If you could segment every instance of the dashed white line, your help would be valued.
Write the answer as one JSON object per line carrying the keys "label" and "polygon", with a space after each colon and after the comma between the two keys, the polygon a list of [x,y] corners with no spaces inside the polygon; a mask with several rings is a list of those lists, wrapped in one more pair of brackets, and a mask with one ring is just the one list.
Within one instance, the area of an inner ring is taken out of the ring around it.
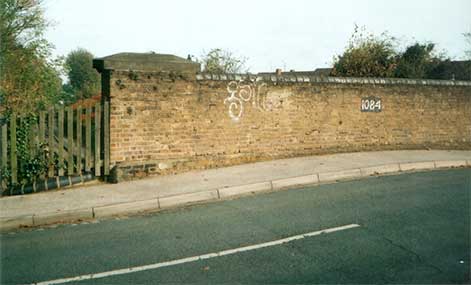
{"label": "dashed white line", "polygon": [[75,281],[79,281],[102,278],[111,276],[120,275],[166,267],[191,262],[239,253],[282,244],[314,236],[360,227],[358,224],[350,224],[348,225],[342,226],[316,231],[298,235],[263,243],[216,252],[169,261],[162,262],[141,266],[132,267],[108,271],[99,273],[95,273],[66,278],[52,280],[35,283],[32,284],[40,285],[61,284]]}

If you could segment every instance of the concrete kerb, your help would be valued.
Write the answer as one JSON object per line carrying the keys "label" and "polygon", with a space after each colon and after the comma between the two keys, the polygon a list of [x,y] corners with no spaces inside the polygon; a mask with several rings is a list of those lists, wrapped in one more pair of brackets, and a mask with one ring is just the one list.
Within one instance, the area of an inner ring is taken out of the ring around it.
{"label": "concrete kerb", "polygon": [[425,162],[418,162],[400,163],[399,166],[401,171],[408,171],[421,170],[434,169],[435,167],[435,161],[429,161]]}
{"label": "concrete kerb", "polygon": [[463,161],[435,161],[435,168],[450,168],[463,167],[467,166],[467,161],[465,160],[461,160]]}
{"label": "concrete kerb", "polygon": [[201,202],[205,202],[219,199],[218,189],[213,189],[215,190],[210,190],[185,194],[178,195],[172,196],[162,197],[158,197],[159,207],[161,209],[171,208],[193,204]]}
{"label": "concrete kerb", "polygon": [[330,172],[318,173],[319,181],[321,183],[333,182],[343,180],[353,179],[355,178],[362,177],[362,173],[360,168],[354,168],[356,169],[351,169],[336,171]]}
{"label": "concrete kerb", "polygon": [[84,209],[80,209],[64,211],[56,212],[43,213],[33,214],[33,225],[35,226],[51,224],[65,222],[76,221],[80,221],[93,219],[93,212],[92,208],[88,208]]}
{"label": "concrete kerb", "polygon": [[25,216],[9,217],[4,217],[0,218],[0,231],[4,231],[23,227],[32,227],[34,224],[33,219],[33,215],[23,215]]}
{"label": "concrete kerb", "polygon": [[400,167],[399,163],[394,163],[396,164],[389,164],[377,166],[368,167],[364,168],[360,168],[363,177],[364,176],[370,176],[384,174],[400,172]]}
{"label": "concrete kerb", "polygon": [[239,196],[246,195],[255,194],[259,192],[264,192],[273,190],[272,183],[272,181],[265,181],[267,182],[263,182],[243,185],[238,186],[228,187],[218,189],[219,195],[219,199],[226,199],[226,198]]}
{"label": "concrete kerb", "polygon": [[307,175],[303,176],[289,178],[283,179],[273,180],[271,181],[273,190],[284,189],[286,188],[300,186],[318,184],[319,182],[319,176],[316,172],[316,174]]}
{"label": "concrete kerb", "polygon": [[94,217],[97,218],[107,217],[116,215],[129,214],[155,210],[159,210],[159,203],[157,198],[153,199],[139,201],[127,202],[123,203],[101,206],[93,208]]}
{"label": "concrete kerb", "polygon": [[405,172],[460,167],[471,167],[471,160],[445,160],[441,161],[412,162],[390,164],[328,172],[314,173],[309,175],[279,179],[243,185],[222,188],[178,195],[154,198],[146,200],[100,206],[89,209],[81,209],[50,213],[43,213],[14,217],[6,217],[0,218],[0,231],[8,230],[20,227],[28,227],[48,224],[90,219],[152,211],[157,211],[162,209],[182,207],[193,204],[215,201],[273,191],[284,190],[301,186],[331,183],[338,181],[355,179],[372,176]]}

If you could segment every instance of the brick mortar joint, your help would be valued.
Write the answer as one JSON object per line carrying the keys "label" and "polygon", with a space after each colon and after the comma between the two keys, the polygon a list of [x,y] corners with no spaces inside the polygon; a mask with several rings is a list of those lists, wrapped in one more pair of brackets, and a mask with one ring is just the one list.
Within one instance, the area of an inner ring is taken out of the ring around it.
{"label": "brick mortar joint", "polygon": [[197,81],[257,81],[279,83],[323,83],[346,84],[356,84],[401,85],[436,86],[471,86],[471,81],[446,80],[424,79],[383,78],[370,78],[348,77],[334,77],[312,76],[275,75],[268,76],[266,75],[262,76],[254,74],[225,74],[203,73],[199,73],[195,75]]}

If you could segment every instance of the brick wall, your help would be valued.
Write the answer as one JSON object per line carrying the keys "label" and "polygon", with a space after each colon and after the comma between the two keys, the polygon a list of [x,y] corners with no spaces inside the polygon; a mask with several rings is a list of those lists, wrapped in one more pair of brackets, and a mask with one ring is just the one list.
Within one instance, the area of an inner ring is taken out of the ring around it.
{"label": "brick wall", "polygon": [[[235,75],[219,75],[201,74],[194,76],[164,72],[109,71],[109,84],[105,95],[109,97],[111,109],[110,120],[111,164],[117,166],[117,176],[126,179],[154,174],[165,174],[265,160],[305,155],[366,150],[436,148],[447,149],[471,149],[471,82],[386,79],[354,79],[274,76],[262,77]],[[382,110],[378,112],[361,112],[361,100],[368,97],[380,98]]]}

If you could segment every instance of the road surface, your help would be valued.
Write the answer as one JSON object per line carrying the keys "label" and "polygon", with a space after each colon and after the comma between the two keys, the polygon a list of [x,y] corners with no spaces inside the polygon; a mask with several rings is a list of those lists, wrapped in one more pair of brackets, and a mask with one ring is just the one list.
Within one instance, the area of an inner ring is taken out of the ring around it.
{"label": "road surface", "polygon": [[141,216],[19,231],[1,234],[1,284],[30,284],[35,282],[77,284],[240,283],[285,283],[289,284],[312,283],[464,283],[470,281],[470,211],[471,169],[457,169],[379,177],[266,194]]}

